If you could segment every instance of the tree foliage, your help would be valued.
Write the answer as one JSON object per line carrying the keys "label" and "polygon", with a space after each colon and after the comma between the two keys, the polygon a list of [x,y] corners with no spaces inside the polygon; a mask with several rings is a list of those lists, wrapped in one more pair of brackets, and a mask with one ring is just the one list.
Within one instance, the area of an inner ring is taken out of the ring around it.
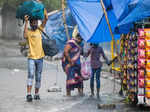
{"label": "tree foliage", "polygon": [[43,2],[48,10],[50,11],[60,9],[61,7],[61,0],[43,0]]}

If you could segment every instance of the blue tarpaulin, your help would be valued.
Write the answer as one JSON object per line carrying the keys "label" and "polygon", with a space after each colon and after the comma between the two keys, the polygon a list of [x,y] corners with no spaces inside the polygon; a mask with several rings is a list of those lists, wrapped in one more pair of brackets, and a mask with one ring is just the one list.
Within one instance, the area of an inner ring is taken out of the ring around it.
{"label": "blue tarpaulin", "polygon": [[[100,21],[100,18],[104,17],[103,16],[102,8],[101,8],[99,3],[97,2],[90,2],[74,1],[68,1],[68,5],[78,25],[79,31],[82,37],[85,41],[88,41],[95,31],[95,30],[97,27]],[[97,10],[97,13],[94,12]],[[98,11],[99,10],[101,11]]]}
{"label": "blue tarpaulin", "polygon": [[[118,24],[132,12],[132,9],[133,11],[136,7],[139,1],[140,0],[123,0],[123,2],[115,0],[111,0],[116,2],[113,2],[113,7],[114,5],[113,10],[118,20]],[[115,33],[120,34],[124,33],[128,33],[130,30],[130,28],[134,25],[130,24],[129,25],[124,27],[120,27],[116,26],[115,31]],[[122,7],[124,8],[121,8]]]}
{"label": "blue tarpaulin", "polygon": [[[68,0],[68,5],[78,25],[79,31],[83,39],[88,42],[94,43],[107,42],[112,40],[112,38],[110,34],[108,26],[106,22],[106,20],[104,16],[103,10],[102,8],[99,0]],[[113,31],[117,25],[117,19],[113,11],[111,9],[107,11],[109,20],[110,20],[110,24]],[[105,3],[109,9],[110,5],[109,7],[110,1],[106,2]],[[120,37],[120,35],[115,35],[115,39],[119,39]]]}
{"label": "blue tarpaulin", "polygon": [[139,21],[148,17],[150,17],[150,0],[139,0],[136,6],[135,8],[134,6],[134,8],[123,20],[118,23],[118,28],[119,26],[120,33],[128,33],[133,26],[133,23]]}
{"label": "blue tarpaulin", "polygon": [[[69,29],[69,33],[70,37],[72,36],[72,32],[75,25],[78,24],[79,31],[83,39],[88,42],[95,43],[108,42],[112,40],[112,38],[109,31],[103,11],[102,6],[101,8],[100,0],[67,0],[68,6],[70,10],[69,12],[68,8],[65,12],[66,12],[66,16],[67,24]],[[149,0],[103,0],[105,5],[110,23],[113,33],[124,33],[128,33],[132,27],[133,23],[137,21],[145,18],[149,16],[150,16],[150,7]],[[59,49],[63,49],[67,39],[64,26],[63,24],[62,13],[61,11],[58,12],[50,16],[46,25],[46,32],[51,38],[55,39],[59,48]],[[115,39],[119,39],[121,35],[115,35]]]}
{"label": "blue tarpaulin", "polygon": [[[49,37],[56,40],[56,43],[60,51],[62,51],[64,48],[65,43],[66,45],[67,38],[63,22],[62,13],[62,11],[59,11],[53,14],[48,17],[48,20],[46,24],[45,29],[46,32]],[[72,33],[75,25],[76,25],[76,23],[71,14],[69,9],[66,9],[65,11],[66,19],[66,23],[68,27],[70,37],[72,37]]]}
{"label": "blue tarpaulin", "polygon": [[[80,31],[81,35],[86,41],[91,42],[97,43],[110,41],[111,39],[110,32],[109,34],[108,26],[104,17],[104,15],[100,2],[100,0],[68,0],[68,5],[77,23],[79,28],[79,33]],[[145,18],[150,16],[150,5],[149,0],[103,0],[104,4],[108,14],[108,18],[110,22],[111,27],[114,34],[129,33],[129,32],[133,27],[133,23],[140,20],[145,19]],[[116,34],[114,39],[118,39],[119,38]]]}
{"label": "blue tarpaulin", "polygon": [[[111,0],[112,2],[113,12],[114,12],[116,17],[119,22],[121,20],[125,17],[123,16],[126,16],[128,12],[129,11],[127,3],[128,5],[130,1],[131,0]],[[106,1],[107,1],[108,0],[106,0]]]}

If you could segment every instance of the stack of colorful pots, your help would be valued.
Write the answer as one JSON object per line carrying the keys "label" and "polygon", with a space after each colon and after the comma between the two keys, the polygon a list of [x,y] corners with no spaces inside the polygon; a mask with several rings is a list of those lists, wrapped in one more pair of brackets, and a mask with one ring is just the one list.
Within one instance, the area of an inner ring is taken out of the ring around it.
{"label": "stack of colorful pots", "polygon": [[137,38],[135,34],[130,34],[128,41],[128,53],[127,60],[128,58],[127,65],[127,82],[128,98],[132,101],[130,102],[134,102],[136,98],[137,94]]}
{"label": "stack of colorful pots", "polygon": [[145,67],[146,63],[146,56],[145,41],[145,34],[143,29],[138,29],[138,36],[139,34],[138,39],[138,103],[140,104],[144,104],[145,100],[145,71],[146,65]]}
{"label": "stack of colorful pots", "polygon": [[123,70],[123,84],[124,90],[126,90],[128,100],[133,103],[138,101],[138,104],[145,104],[150,105],[150,29],[138,29],[138,32],[136,33],[131,33],[126,36],[126,38],[124,38],[123,42],[121,45],[123,46],[123,50],[125,55],[123,57],[123,62],[122,66]]}
{"label": "stack of colorful pots", "polygon": [[145,43],[146,55],[146,67],[145,82],[145,100],[147,104],[150,104],[150,29],[144,29],[145,41],[146,45]]}
{"label": "stack of colorful pots", "polygon": [[123,58],[123,62],[122,67],[123,65],[122,69],[123,67],[123,86],[126,91],[127,89],[127,61],[128,57],[127,59],[128,53],[128,36],[129,38],[128,34],[126,38],[125,37],[122,43],[124,50],[125,56]]}

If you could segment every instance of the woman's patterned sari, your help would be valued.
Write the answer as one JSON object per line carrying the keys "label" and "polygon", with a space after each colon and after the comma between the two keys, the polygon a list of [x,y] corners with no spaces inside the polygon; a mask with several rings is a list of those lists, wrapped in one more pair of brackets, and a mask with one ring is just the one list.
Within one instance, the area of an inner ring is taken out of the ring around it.
{"label": "woman's patterned sari", "polygon": [[67,76],[66,85],[67,89],[72,90],[74,90],[74,88],[83,88],[83,81],[81,75],[81,71],[80,73],[81,67],[80,59],[81,47],[74,41],[76,40],[71,39],[73,40],[69,40],[67,43],[67,45],[70,45],[72,47],[69,53],[69,55],[71,58],[71,59],[74,63],[73,67],[72,65],[71,67],[68,61],[65,56],[63,56],[62,63],[62,65],[63,69]]}

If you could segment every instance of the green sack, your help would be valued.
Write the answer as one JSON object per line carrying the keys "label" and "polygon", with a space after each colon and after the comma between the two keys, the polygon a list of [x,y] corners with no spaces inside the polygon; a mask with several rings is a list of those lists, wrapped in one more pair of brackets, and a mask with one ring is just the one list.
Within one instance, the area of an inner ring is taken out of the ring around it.
{"label": "green sack", "polygon": [[44,18],[44,5],[43,4],[38,2],[34,0],[30,1],[26,1],[19,5],[16,12],[16,17],[17,19],[21,19],[24,20],[24,16],[27,15],[31,18],[28,19],[32,19],[43,20]]}

